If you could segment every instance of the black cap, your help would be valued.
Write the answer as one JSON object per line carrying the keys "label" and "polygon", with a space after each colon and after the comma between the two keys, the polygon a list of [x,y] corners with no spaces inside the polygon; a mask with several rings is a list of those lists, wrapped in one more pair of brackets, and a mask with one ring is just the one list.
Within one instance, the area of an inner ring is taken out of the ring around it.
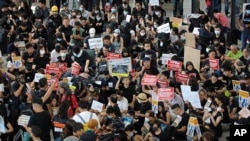
{"label": "black cap", "polygon": [[68,3],[66,2],[64,3],[63,4],[64,7],[68,7]]}

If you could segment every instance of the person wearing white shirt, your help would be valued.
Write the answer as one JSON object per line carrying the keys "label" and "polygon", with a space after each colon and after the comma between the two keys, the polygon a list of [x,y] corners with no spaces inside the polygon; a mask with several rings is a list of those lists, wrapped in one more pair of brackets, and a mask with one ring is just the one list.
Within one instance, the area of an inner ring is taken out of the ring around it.
{"label": "person wearing white shirt", "polygon": [[117,102],[118,106],[122,114],[122,115],[127,113],[128,109],[128,101],[126,97],[124,97],[124,95],[123,91],[117,91],[117,99],[118,97]]}
{"label": "person wearing white shirt", "polygon": [[96,119],[98,122],[98,128],[102,127],[100,126],[100,122],[98,116],[94,113],[88,111],[89,104],[88,101],[79,101],[78,106],[78,108],[80,112],[79,114],[75,114],[72,118],[74,121],[79,122],[83,124],[88,122],[91,119]]}
{"label": "person wearing white shirt", "polygon": [[50,57],[51,62],[58,62],[58,58],[60,55],[60,51],[62,47],[58,42],[55,46],[55,49],[52,50]]}

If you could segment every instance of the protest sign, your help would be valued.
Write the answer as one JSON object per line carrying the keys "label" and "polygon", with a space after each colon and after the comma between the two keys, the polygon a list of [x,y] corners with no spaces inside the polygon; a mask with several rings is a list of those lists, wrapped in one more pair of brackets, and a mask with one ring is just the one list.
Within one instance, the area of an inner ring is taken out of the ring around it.
{"label": "protest sign", "polygon": [[152,111],[154,111],[154,113],[158,113],[158,101],[156,100],[152,100]]}
{"label": "protest sign", "polygon": [[240,82],[239,80],[232,80],[233,86],[233,90],[237,92],[241,89]]}
{"label": "protest sign", "polygon": [[168,59],[167,68],[169,70],[177,71],[177,72],[181,71],[182,67],[182,62],[179,61],[169,60]]}
{"label": "protest sign", "polygon": [[170,59],[175,55],[177,54],[173,54],[171,53],[169,54],[162,54],[161,60],[162,58],[162,64],[166,65],[168,62],[168,60],[172,60]]}
{"label": "protest sign", "polygon": [[18,41],[16,42],[15,42],[17,47],[20,48],[25,48],[26,46],[24,41]]}
{"label": "protest sign", "polygon": [[189,75],[187,74],[182,74],[177,72],[175,73],[176,77],[176,82],[180,83],[184,84],[182,83],[187,84],[189,77]]}
{"label": "protest sign", "polygon": [[49,87],[54,83],[55,83],[54,89],[52,90],[57,91],[58,90],[59,84],[59,80],[57,78],[53,78],[49,77],[51,78],[47,78],[47,82]]}
{"label": "protest sign", "polygon": [[129,75],[129,65],[122,65],[116,64],[118,65],[111,65],[111,75],[114,76],[128,77]]}
{"label": "protest sign", "polygon": [[95,110],[99,112],[101,112],[103,109],[104,104],[99,102],[95,100],[93,100],[91,107],[91,109]]}
{"label": "protest sign", "polygon": [[141,84],[141,85],[156,86],[157,80],[158,82],[158,77],[155,75],[149,75],[145,74],[142,79]]}
{"label": "protest sign", "polygon": [[186,62],[191,61],[193,64],[195,69],[198,71],[200,70],[200,56],[201,52],[200,54],[201,51],[197,49],[187,46],[185,46],[184,49],[184,64],[186,64]]}
{"label": "protest sign", "polygon": [[23,126],[27,126],[30,119],[30,116],[26,115],[23,115],[19,116],[17,123],[18,121],[18,125]]}
{"label": "protest sign", "polygon": [[110,60],[122,58],[122,55],[119,53],[114,53],[108,52],[107,55],[107,60]]}
{"label": "protest sign", "polygon": [[169,86],[169,81],[167,80],[163,80],[159,79],[158,82],[160,86],[160,88],[164,88]]}
{"label": "protest sign", "polygon": [[243,108],[237,113],[241,116],[239,117],[248,118],[250,115],[250,110],[246,107]]}
{"label": "protest sign", "polygon": [[174,98],[174,88],[170,87],[166,88],[159,88],[158,91],[158,95],[159,101],[173,100]]}
{"label": "protest sign", "polygon": [[92,39],[88,39],[88,41],[90,49],[96,49],[94,48],[101,49],[103,46],[103,39],[101,38],[90,38]]}
{"label": "protest sign", "polygon": [[181,90],[182,96],[184,101],[186,101],[190,102],[193,107],[198,108],[202,108],[199,96],[199,93],[195,91],[191,91],[191,87],[187,85],[181,85]]}
{"label": "protest sign", "polygon": [[219,70],[220,66],[219,68],[219,59],[209,59],[209,65],[211,69],[215,70]]}
{"label": "protest sign", "polygon": [[249,103],[249,92],[247,91],[239,90],[239,107],[241,108],[248,107]]}
{"label": "protest sign", "polygon": [[186,32],[185,34],[186,40],[185,39],[186,43],[185,41],[185,46],[192,47],[192,48],[196,48],[196,43],[195,34]]}
{"label": "protest sign", "polygon": [[171,24],[168,23],[164,24],[158,27],[157,29],[157,33],[171,33],[170,25]]}
{"label": "protest sign", "polygon": [[194,137],[195,133],[194,135],[195,131],[196,133],[199,137],[201,137],[201,133],[198,121],[199,120],[195,117],[190,117],[188,122],[187,131],[186,135],[190,137]]}
{"label": "protest sign", "polygon": [[126,20],[129,24],[132,16],[131,15],[127,15],[126,18]]}
{"label": "protest sign", "polygon": [[183,20],[179,18],[174,17],[170,17],[170,21],[172,22],[172,26],[174,27],[178,27],[177,28],[182,25]]}
{"label": "protest sign", "polygon": [[121,58],[120,56],[120,58],[116,58],[108,60],[108,64],[109,72],[112,73],[112,65],[123,65],[128,66],[128,72],[131,72],[132,70],[132,61],[130,57]]}
{"label": "protest sign", "polygon": [[12,58],[14,59],[13,60],[14,68],[18,69],[19,68],[22,66],[22,61],[20,60],[22,60],[21,56],[16,56]]}
{"label": "protest sign", "polygon": [[36,73],[34,78],[34,82],[40,82],[38,81],[42,78],[44,78],[44,74],[38,73]]}
{"label": "protest sign", "polygon": [[74,62],[71,67],[71,73],[74,75],[78,76],[80,72],[81,66],[76,62]]}
{"label": "protest sign", "polygon": [[153,6],[159,6],[159,0],[149,0],[150,5]]}
{"label": "protest sign", "polygon": [[55,67],[57,66],[49,65],[50,64],[46,65],[45,73],[48,74],[53,74],[51,73],[55,74],[58,79],[61,77],[62,73],[60,69],[61,68]]}

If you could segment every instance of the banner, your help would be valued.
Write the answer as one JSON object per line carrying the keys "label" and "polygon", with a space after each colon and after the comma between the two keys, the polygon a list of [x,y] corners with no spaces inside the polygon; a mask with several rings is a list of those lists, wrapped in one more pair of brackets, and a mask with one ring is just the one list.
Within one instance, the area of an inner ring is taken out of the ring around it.
{"label": "banner", "polygon": [[247,91],[239,90],[239,107],[242,108],[250,106],[249,105],[249,92]]}
{"label": "banner", "polygon": [[50,65],[52,65],[52,66],[60,68],[61,72],[63,73],[67,72],[67,63],[57,63],[51,62]]}
{"label": "banner", "polygon": [[150,5],[153,6],[159,6],[159,0],[149,0]]}
{"label": "banner", "polygon": [[130,57],[127,57],[123,58],[117,58],[109,60],[108,61],[108,68],[110,73],[112,73],[112,65],[123,65],[128,66],[128,72],[132,72],[132,61]]}
{"label": "banner", "polygon": [[174,98],[174,88],[170,87],[166,88],[159,88],[158,91],[158,95],[159,101],[173,100]]}
{"label": "banner", "polygon": [[160,86],[160,88],[164,88],[169,86],[169,81],[165,80],[164,80],[159,79],[158,82]]}
{"label": "banner", "polygon": [[99,49],[103,48],[103,39],[101,38],[90,38],[92,39],[88,39],[88,41],[90,49],[95,49],[95,48]]}
{"label": "banner", "polygon": [[111,75],[114,76],[128,77],[129,75],[129,64],[125,65],[122,65],[118,64],[116,65],[111,65]]}
{"label": "banner", "polygon": [[211,69],[215,70],[219,70],[220,66],[219,68],[219,59],[209,59],[209,64]]}
{"label": "banner", "polygon": [[167,68],[169,70],[177,71],[178,72],[182,70],[182,62],[179,61],[169,60],[168,59]]}
{"label": "banner", "polygon": [[193,107],[198,108],[202,108],[199,96],[199,93],[196,91],[191,91],[191,87],[186,85],[181,85],[181,90],[182,96],[184,101],[186,101],[190,102]]}
{"label": "banner", "polygon": [[154,75],[149,75],[145,74],[142,79],[141,84],[141,85],[156,86],[156,84],[158,80],[158,76]]}

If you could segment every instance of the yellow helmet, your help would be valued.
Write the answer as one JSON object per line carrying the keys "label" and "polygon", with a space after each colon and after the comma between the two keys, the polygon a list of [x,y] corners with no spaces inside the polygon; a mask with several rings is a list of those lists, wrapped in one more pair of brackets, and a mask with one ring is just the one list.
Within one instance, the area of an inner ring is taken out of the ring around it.
{"label": "yellow helmet", "polygon": [[54,11],[52,12],[57,11],[58,11],[58,7],[54,5],[53,7],[52,5],[51,11]]}

